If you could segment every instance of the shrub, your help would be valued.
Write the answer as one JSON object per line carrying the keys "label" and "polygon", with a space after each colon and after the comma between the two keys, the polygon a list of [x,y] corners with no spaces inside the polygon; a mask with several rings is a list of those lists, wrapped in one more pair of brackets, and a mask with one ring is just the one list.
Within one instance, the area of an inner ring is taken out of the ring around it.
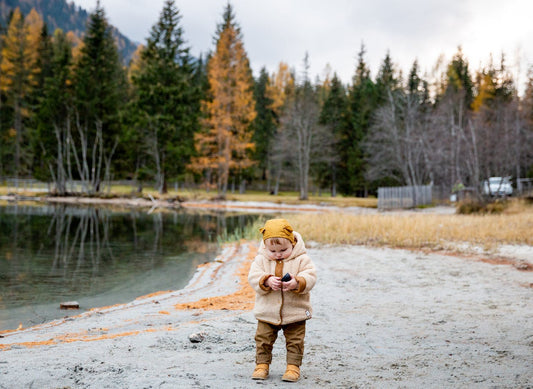
{"label": "shrub", "polygon": [[508,201],[505,199],[497,199],[493,201],[489,201],[474,199],[467,199],[460,202],[457,207],[457,213],[465,215],[472,214],[501,214],[507,209],[508,205]]}
{"label": "shrub", "polygon": [[456,211],[459,215],[460,214],[466,215],[473,214],[485,213],[485,209],[486,205],[482,202],[478,200],[472,199],[466,199],[458,203]]}

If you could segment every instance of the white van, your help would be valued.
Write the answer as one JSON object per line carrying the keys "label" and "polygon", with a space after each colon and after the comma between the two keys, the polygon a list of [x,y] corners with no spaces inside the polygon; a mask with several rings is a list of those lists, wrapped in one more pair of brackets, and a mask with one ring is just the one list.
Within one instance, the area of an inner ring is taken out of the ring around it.
{"label": "white van", "polygon": [[512,195],[513,189],[510,181],[510,177],[491,177],[483,182],[483,194],[493,196],[508,196]]}

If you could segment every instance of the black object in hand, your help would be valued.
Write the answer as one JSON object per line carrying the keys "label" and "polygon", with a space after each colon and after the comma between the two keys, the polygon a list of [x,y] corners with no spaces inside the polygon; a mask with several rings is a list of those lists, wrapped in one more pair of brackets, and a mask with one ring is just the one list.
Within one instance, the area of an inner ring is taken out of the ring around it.
{"label": "black object in hand", "polygon": [[281,279],[282,282],[286,282],[291,280],[291,277],[289,273],[286,273]]}

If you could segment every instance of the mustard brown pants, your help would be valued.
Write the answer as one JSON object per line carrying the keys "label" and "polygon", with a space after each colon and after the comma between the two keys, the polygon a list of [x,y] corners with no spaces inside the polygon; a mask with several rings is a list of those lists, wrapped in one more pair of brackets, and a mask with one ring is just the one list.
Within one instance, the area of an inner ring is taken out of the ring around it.
{"label": "mustard brown pants", "polygon": [[301,366],[304,349],[305,327],[306,322],[302,321],[285,325],[273,325],[259,320],[255,337],[256,345],[256,364],[270,364],[272,360],[272,352],[273,346],[277,338],[279,330],[282,330],[286,340],[287,359],[287,364]]}

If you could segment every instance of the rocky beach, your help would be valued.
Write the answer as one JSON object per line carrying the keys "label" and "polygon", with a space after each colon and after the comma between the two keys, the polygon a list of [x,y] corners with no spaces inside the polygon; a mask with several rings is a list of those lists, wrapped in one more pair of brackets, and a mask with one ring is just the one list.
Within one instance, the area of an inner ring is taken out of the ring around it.
{"label": "rocky beach", "polygon": [[0,388],[202,388],[301,387],[342,388],[419,387],[447,388],[468,387],[529,388],[533,384],[533,279],[528,262],[532,251],[530,247],[522,247],[517,259],[508,248],[505,260],[479,255],[461,256],[449,254],[356,246],[327,246],[310,243],[309,252],[317,268],[319,280],[312,293],[314,316],[308,323],[302,376],[297,385],[280,381],[285,367],[284,339],[281,334],[275,346],[269,380],[256,382],[249,379],[254,366],[254,337],[256,322],[252,313],[253,293],[246,282],[246,274],[257,249],[256,241],[226,245],[217,259],[200,267],[187,287],[181,290],[160,292],[140,297],[131,303],[93,309],[75,316],[33,327],[0,333]]}

